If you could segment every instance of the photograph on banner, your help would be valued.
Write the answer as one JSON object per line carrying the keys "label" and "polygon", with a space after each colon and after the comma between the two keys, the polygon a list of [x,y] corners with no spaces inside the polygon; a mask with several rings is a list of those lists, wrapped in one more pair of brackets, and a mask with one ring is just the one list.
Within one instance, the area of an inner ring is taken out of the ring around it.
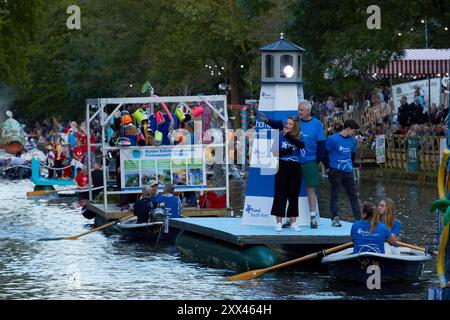
{"label": "photograph on banner", "polygon": [[185,159],[181,159],[181,160],[172,161],[172,184],[175,185],[186,185],[187,183],[187,164]]}
{"label": "photograph on banner", "polygon": [[126,160],[125,159],[123,168],[124,168],[125,177],[124,182],[125,180],[125,187],[140,187],[140,161],[132,160]]}
{"label": "photograph on banner", "polygon": [[142,187],[147,186],[149,186],[150,181],[153,180],[157,180],[156,164],[156,160],[142,160],[141,163],[141,185]]}
{"label": "photograph on banner", "polygon": [[189,185],[197,186],[201,186],[207,184],[205,183],[206,179],[205,178],[206,172],[205,172],[203,164],[200,159],[191,159],[193,160],[188,162],[188,181]]}
{"label": "photograph on banner", "polygon": [[171,178],[172,174],[171,173],[171,163],[170,159],[163,159],[157,161],[157,180],[160,184],[164,184],[171,183]]}

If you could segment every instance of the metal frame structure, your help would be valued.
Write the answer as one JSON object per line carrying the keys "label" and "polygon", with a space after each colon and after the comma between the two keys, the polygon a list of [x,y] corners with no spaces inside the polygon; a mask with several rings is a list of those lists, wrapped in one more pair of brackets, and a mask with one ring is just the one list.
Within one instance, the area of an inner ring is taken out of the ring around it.
{"label": "metal frame structure", "polygon": [[[111,98],[90,99],[86,99],[86,120],[88,152],[87,151],[88,173],[92,171],[91,164],[92,155],[91,146],[100,147],[102,151],[102,160],[104,205],[106,211],[108,200],[108,195],[119,194],[134,194],[141,191],[107,191],[107,185],[106,158],[108,151],[119,150],[124,147],[111,147],[106,140],[106,130],[112,117],[123,105],[136,104],[171,103],[179,103],[183,105],[192,102],[204,102],[224,122],[223,131],[223,136],[226,140],[226,135],[228,127],[228,116],[226,95],[214,95],[212,96],[188,96],[150,97]],[[189,191],[215,191],[222,190],[226,192],[226,207],[230,208],[229,191],[229,147],[225,139],[222,144],[211,143],[206,145],[213,147],[223,147],[225,152],[225,187],[211,188],[200,187],[197,189],[189,189]],[[91,122],[100,114],[101,134],[101,143],[91,144],[90,138],[91,134]],[[209,102],[218,102],[222,101],[224,105],[223,110],[219,110]],[[109,115],[105,107],[109,105],[117,105],[114,110]],[[90,182],[89,187],[89,200],[92,201],[92,185]],[[149,147],[132,146],[136,149]],[[97,109],[91,117],[90,112],[96,109]]]}

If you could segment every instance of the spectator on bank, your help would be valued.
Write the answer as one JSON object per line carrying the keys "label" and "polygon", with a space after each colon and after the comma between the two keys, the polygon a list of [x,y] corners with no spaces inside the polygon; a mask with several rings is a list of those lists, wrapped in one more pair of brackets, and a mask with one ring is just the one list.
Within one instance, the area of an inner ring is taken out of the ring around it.
{"label": "spectator on bank", "polygon": [[431,125],[437,125],[441,123],[441,120],[439,116],[438,110],[435,103],[432,103],[430,107],[430,108],[426,114],[426,122],[430,124]]}
{"label": "spectator on bank", "polygon": [[82,145],[82,141],[80,140],[77,141],[77,145],[74,149],[73,147],[73,158],[71,164],[73,167],[74,165],[74,170],[76,173],[78,168],[82,169],[84,165],[83,166],[85,155],[85,153]]}
{"label": "spectator on bank", "polygon": [[403,127],[409,127],[411,123],[410,107],[405,96],[402,96],[401,100],[400,101],[401,105],[398,109],[398,123]]}
{"label": "spectator on bank", "polygon": [[55,157],[52,146],[51,145],[47,145],[46,148],[46,164],[48,168],[48,178],[52,179],[55,175],[54,171],[55,161]]}
{"label": "spectator on bank", "polygon": [[326,108],[328,115],[329,115],[333,114],[335,107],[335,105],[332,97],[330,96],[329,96],[327,101],[326,104]]}
{"label": "spectator on bank", "polygon": [[414,102],[410,104],[410,111],[411,125],[418,124],[422,124],[424,119],[423,116],[423,106],[420,102],[419,96],[418,98],[417,95],[414,99]]}

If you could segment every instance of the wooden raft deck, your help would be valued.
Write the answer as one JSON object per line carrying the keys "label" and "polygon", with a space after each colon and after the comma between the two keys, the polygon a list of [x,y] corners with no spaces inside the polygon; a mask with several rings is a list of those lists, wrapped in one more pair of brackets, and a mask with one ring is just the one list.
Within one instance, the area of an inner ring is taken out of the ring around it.
{"label": "wooden raft deck", "polygon": [[274,227],[268,226],[250,226],[241,224],[241,218],[225,217],[216,218],[178,218],[170,220],[170,226],[177,229],[188,231],[216,239],[239,245],[252,244],[275,244],[279,245],[284,244],[335,244],[351,242],[350,232],[352,223],[341,221],[343,227],[331,227],[331,223],[330,219],[322,218],[321,223],[317,229],[311,229],[308,227],[302,227],[300,232],[295,232],[287,228],[280,233],[275,232]]}
{"label": "wooden raft deck", "polygon": [[[119,219],[127,215],[129,211],[121,211],[121,208],[117,205],[111,204],[107,205],[106,211],[103,204],[90,204],[88,205],[88,209],[93,212],[100,216],[106,220],[112,220]],[[232,213],[232,209],[204,209],[192,208],[188,207],[183,209],[182,214],[191,217],[221,217],[226,216]]]}

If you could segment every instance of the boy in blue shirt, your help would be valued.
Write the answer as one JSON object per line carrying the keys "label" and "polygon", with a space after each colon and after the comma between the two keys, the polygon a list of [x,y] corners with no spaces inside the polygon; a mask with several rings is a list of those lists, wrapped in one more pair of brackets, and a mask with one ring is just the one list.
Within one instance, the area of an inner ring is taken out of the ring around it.
{"label": "boy in blue shirt", "polygon": [[333,135],[327,139],[325,147],[326,149],[326,155],[323,162],[328,172],[328,178],[331,184],[330,199],[330,210],[332,214],[332,227],[341,227],[338,211],[339,195],[339,190],[342,183],[349,199],[353,214],[356,220],[360,219],[361,215],[358,197],[353,176],[353,163],[356,150],[356,141],[353,136],[360,127],[354,120],[345,120],[343,129],[340,132]]}

